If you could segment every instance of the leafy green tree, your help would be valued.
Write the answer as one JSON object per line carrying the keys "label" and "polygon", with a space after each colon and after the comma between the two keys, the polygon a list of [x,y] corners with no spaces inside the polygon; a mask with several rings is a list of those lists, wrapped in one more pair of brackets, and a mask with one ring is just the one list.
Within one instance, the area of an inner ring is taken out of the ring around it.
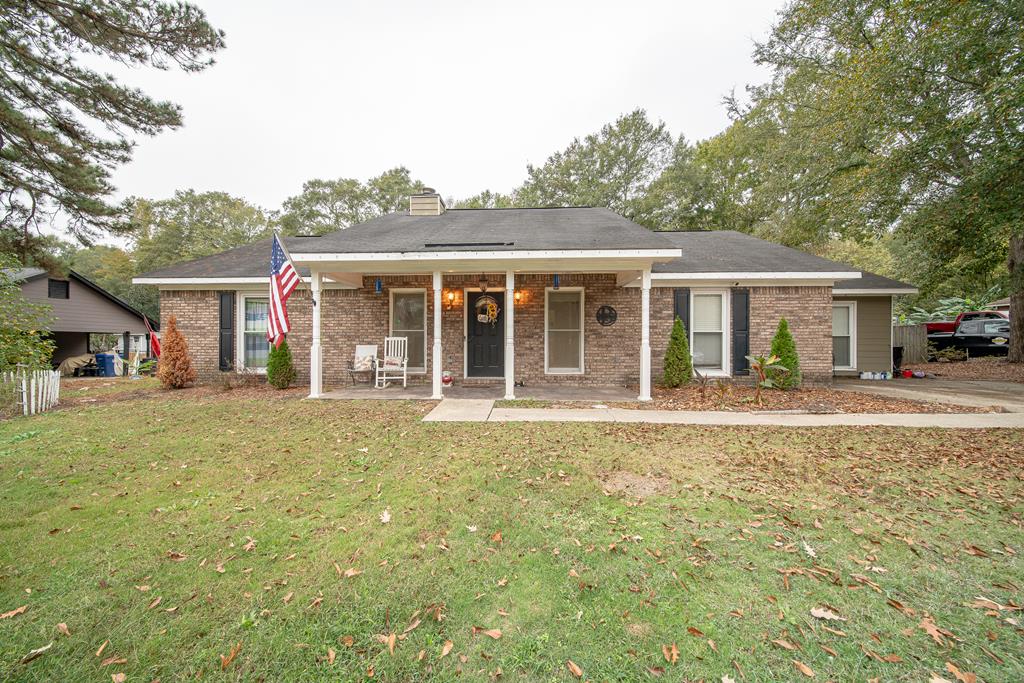
{"label": "leafy green tree", "polygon": [[453,202],[452,208],[477,209],[506,208],[512,208],[518,206],[515,196],[485,190],[471,197]]}
{"label": "leafy green tree", "polygon": [[643,109],[638,109],[602,127],[598,133],[574,139],[566,149],[551,155],[542,166],[527,165],[527,181],[516,192],[515,203],[519,206],[565,206],[580,205],[606,207],[628,218],[648,224],[648,207],[646,196],[649,188],[667,166],[672,154],[673,140],[664,123],[651,123]]}
{"label": "leafy green tree", "polygon": [[332,180],[315,179],[304,183],[302,193],[289,198],[284,202],[280,222],[282,230],[285,234],[321,235],[343,229],[381,215],[406,210],[409,196],[423,187],[420,181],[412,179],[409,170],[403,167],[396,167],[363,183],[357,179],[343,178]]}
{"label": "leafy green tree", "polygon": [[18,270],[16,261],[8,255],[0,255],[0,371],[6,371],[19,364],[35,368],[48,368],[55,346],[49,335],[49,326],[51,322],[51,306],[27,301],[22,294],[21,280],[14,277]]}
{"label": "leafy green tree", "polygon": [[75,252],[70,258],[71,268],[121,299],[155,319],[159,319],[159,294],[157,288],[152,286],[132,284],[132,278],[139,274],[132,254],[120,248],[106,245],[97,245]]}
{"label": "leafy green tree", "polygon": [[276,389],[286,389],[295,381],[296,373],[293,363],[292,355],[286,340],[282,340],[280,346],[276,347],[271,345],[266,369],[268,383]]}
{"label": "leafy green tree", "polygon": [[693,375],[693,367],[687,332],[681,319],[676,317],[673,325],[667,350],[664,359],[663,384],[668,387],[677,387],[689,384]]}
{"label": "leafy green tree", "polygon": [[771,209],[766,219],[792,240],[823,242],[836,234],[855,238],[894,232],[919,252],[919,260],[937,276],[924,280],[925,287],[935,286],[953,270],[979,281],[979,290],[991,286],[994,270],[1004,266],[1012,297],[1010,361],[1024,361],[1024,106],[1024,60],[1020,59],[1024,16],[1015,0],[983,2],[891,2],[887,0],[799,0],[786,6],[768,40],[756,48],[755,59],[775,68],[772,82],[754,91],[754,105],[742,115],[746,125],[778,127],[778,134],[762,147],[764,176],[754,190]]}
{"label": "leafy green tree", "polygon": [[119,84],[114,78],[91,67],[100,60],[163,69],[175,66],[189,72],[201,70],[213,63],[208,55],[224,47],[223,34],[209,25],[203,12],[191,4],[153,0],[120,0],[69,2],[27,0],[4,3],[0,16],[0,218],[0,243],[18,243],[23,260],[39,247],[32,233],[58,219],[70,234],[85,243],[105,234],[123,231],[119,208],[108,201],[113,189],[109,177],[112,169],[131,160],[132,135],[150,135],[181,125],[181,111],[174,103],[155,101],[139,89]]}
{"label": "leafy green tree", "polygon": [[772,375],[774,385],[782,389],[794,389],[799,387],[802,381],[798,355],[795,342],[789,329],[787,320],[783,317],[779,321],[776,331],[771,343],[770,356],[778,358],[777,365],[782,367],[785,371],[775,371]]}
{"label": "leafy green tree", "polygon": [[133,255],[136,261],[138,272],[145,272],[175,263],[217,253],[267,237],[272,233],[272,222],[266,211],[243,200],[222,192],[208,192],[198,193],[192,190],[177,191],[172,198],[156,201],[134,198],[128,201],[134,246]]}

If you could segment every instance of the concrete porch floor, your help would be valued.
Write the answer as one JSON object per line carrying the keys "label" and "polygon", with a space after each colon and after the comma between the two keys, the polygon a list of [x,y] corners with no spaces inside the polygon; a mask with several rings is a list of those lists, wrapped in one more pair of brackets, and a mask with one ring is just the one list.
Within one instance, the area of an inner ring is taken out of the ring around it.
{"label": "concrete porch floor", "polygon": [[[516,400],[573,401],[581,401],[595,403],[637,401],[638,389],[619,386],[575,386],[550,385],[546,386],[515,387]],[[375,389],[372,385],[361,384],[352,386],[340,386],[325,391],[321,398],[330,399],[384,400],[431,400],[431,386],[422,384],[412,385],[405,388],[394,384],[384,389]],[[457,385],[443,389],[444,398],[461,399],[500,400],[504,397],[504,387],[497,385]]]}

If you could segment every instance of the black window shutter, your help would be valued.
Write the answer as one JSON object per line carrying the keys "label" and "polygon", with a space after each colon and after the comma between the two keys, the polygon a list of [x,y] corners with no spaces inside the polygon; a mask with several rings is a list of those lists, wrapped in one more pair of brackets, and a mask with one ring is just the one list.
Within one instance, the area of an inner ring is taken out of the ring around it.
{"label": "black window shutter", "polygon": [[749,290],[745,288],[732,288],[731,293],[732,337],[732,366],[734,375],[749,375],[749,363],[746,357],[749,353],[750,322],[749,309]]}
{"label": "black window shutter", "polygon": [[673,293],[673,312],[674,318],[679,318],[682,322],[687,332],[688,337],[692,337],[689,329],[690,325],[689,316],[689,288],[674,288]]}
{"label": "black window shutter", "polygon": [[230,291],[220,292],[219,339],[219,367],[221,371],[230,371],[234,369],[235,341],[234,335],[235,317],[235,291]]}

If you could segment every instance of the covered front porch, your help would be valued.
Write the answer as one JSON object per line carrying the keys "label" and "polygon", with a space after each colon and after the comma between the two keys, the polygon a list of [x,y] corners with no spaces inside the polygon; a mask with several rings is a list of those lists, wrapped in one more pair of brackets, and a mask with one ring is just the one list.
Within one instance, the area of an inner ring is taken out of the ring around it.
{"label": "covered front porch", "polygon": [[[635,387],[594,385],[575,386],[559,385],[543,385],[530,387],[515,387],[515,400],[566,401],[598,403],[637,401],[637,391]],[[325,390],[320,397],[324,399],[361,400],[434,400],[431,386],[427,384],[410,385],[405,387],[391,385],[383,389],[376,389],[369,383]],[[497,385],[457,385],[443,388],[444,398],[463,399],[499,400],[505,398],[504,387]]]}
{"label": "covered front porch", "polygon": [[[310,398],[385,398],[440,399],[444,397],[596,401],[651,400],[651,292],[650,257],[602,256],[580,251],[577,259],[539,259],[504,253],[498,258],[461,258],[463,254],[445,254],[441,263],[424,263],[422,258],[387,262],[355,263],[320,254],[294,254],[295,261],[311,269]],[[351,384],[344,370],[357,344],[383,344],[385,336],[406,336],[409,344],[408,386],[393,380],[386,390]],[[494,319],[482,317],[488,305],[497,310]],[[442,375],[452,376],[454,384],[445,386]]]}

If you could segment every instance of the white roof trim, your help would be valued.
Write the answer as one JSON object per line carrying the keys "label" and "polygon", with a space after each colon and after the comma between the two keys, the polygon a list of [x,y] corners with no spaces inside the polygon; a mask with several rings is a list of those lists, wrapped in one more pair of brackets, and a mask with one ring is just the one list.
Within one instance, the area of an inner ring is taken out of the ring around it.
{"label": "white roof trim", "polygon": [[848,272],[842,271],[825,272],[780,271],[776,272],[714,272],[702,273],[684,272],[672,273],[660,272],[652,273],[651,278],[657,280],[669,279],[678,280],[829,280],[833,281],[857,279],[861,279],[861,272],[857,271]]}
{"label": "white roof trim", "polygon": [[514,260],[556,258],[563,259],[627,258],[672,259],[682,257],[682,249],[623,249],[619,250],[588,250],[456,251],[421,252],[319,253],[291,253],[294,262],[311,263],[341,261],[349,262],[396,261],[452,261],[475,260]]}
{"label": "white roof trim", "polygon": [[866,289],[853,289],[833,288],[833,296],[857,296],[880,295],[890,296],[891,295],[918,294],[919,289],[910,287],[912,288],[888,288]]}
{"label": "white roof trim", "polygon": [[[141,277],[133,278],[132,283],[143,285],[191,285],[214,284],[268,284],[269,276],[263,277]],[[302,281],[309,282],[309,278],[305,277]]]}

